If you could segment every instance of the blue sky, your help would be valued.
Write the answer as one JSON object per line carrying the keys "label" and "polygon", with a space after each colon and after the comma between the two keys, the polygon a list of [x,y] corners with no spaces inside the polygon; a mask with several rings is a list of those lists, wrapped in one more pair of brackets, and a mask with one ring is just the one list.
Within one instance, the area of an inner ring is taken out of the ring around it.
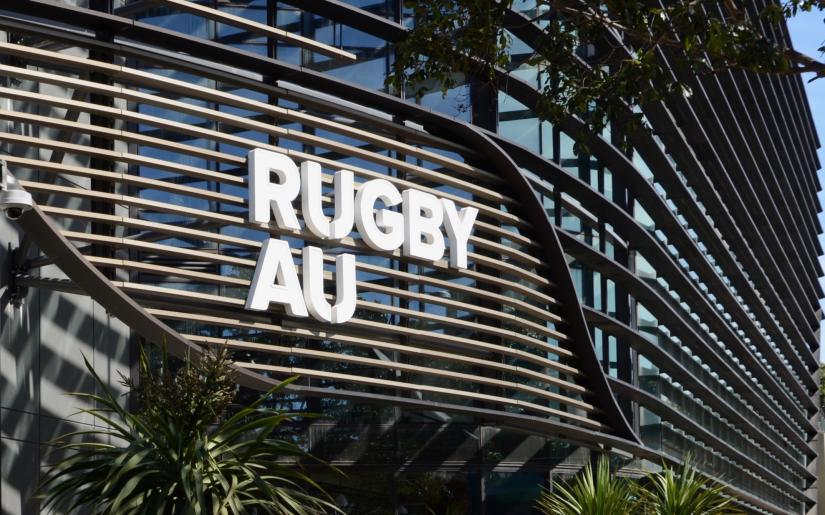
{"label": "blue sky", "polygon": [[[825,38],[825,24],[823,20],[825,12],[815,11],[800,14],[787,22],[795,49],[821,60],[825,57],[818,52],[817,48],[823,45]],[[805,82],[806,88],[809,101],[821,144],[825,146],[825,77],[812,82],[806,82],[811,76],[807,76]],[[821,163],[825,164],[825,149],[819,148],[819,156]],[[821,185],[825,173],[821,168],[817,174]],[[825,206],[825,194],[819,192],[819,200]],[[819,217],[821,225],[825,226],[825,217],[821,212]],[[819,240],[825,248],[825,238],[820,233]],[[825,348],[825,339],[820,335],[820,346]],[[825,269],[825,259],[820,255],[820,262]],[[819,359],[823,360],[824,353],[822,348]],[[821,299],[819,304],[825,308],[825,302]],[[820,283],[825,284],[825,280],[820,277]]]}

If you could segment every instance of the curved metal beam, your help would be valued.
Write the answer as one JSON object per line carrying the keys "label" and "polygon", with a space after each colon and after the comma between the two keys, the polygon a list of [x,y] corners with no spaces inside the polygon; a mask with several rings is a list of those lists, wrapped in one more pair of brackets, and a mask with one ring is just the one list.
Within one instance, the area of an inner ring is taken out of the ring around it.
{"label": "curved metal beam", "polygon": [[[203,352],[201,347],[193,343],[150,313],[116,286],[85,258],[63,235],[50,219],[36,205],[16,220],[20,227],[43,252],[47,254],[70,279],[77,286],[116,317],[150,342],[165,344],[174,356],[198,360]],[[557,433],[571,439],[587,442],[591,445],[611,441],[621,449],[633,449],[642,444],[635,438],[624,439],[620,434],[618,438],[599,432],[588,430],[578,426],[532,416],[463,407],[448,404],[419,401],[416,405],[416,409],[471,409],[473,413],[497,414],[494,420],[505,422],[509,419],[530,421],[534,428],[541,428],[540,434]],[[236,381],[240,384],[258,390],[265,391],[277,385],[278,381],[233,364]],[[350,392],[341,391],[333,393],[328,389],[301,387],[294,384],[291,389],[322,396],[338,396],[348,398],[357,398]],[[402,404],[401,397],[390,396],[391,403]],[[614,399],[608,389],[609,399]]]}
{"label": "curved metal beam", "polygon": [[575,349],[581,362],[581,369],[588,378],[592,392],[601,405],[606,421],[618,435],[641,445],[641,441],[628,422],[618,404],[611,390],[605,374],[595,350],[571,274],[554,225],[540,201],[538,194],[516,164],[504,150],[480,130],[470,125],[459,124],[445,129],[488,158],[490,163],[506,180],[514,196],[521,201],[524,215],[534,228],[534,237],[541,245],[548,258],[553,281],[557,286],[556,293],[560,299],[565,321],[568,325],[569,333],[579,345]]}
{"label": "curved metal beam", "polygon": [[[116,317],[150,342],[165,344],[175,356],[182,358],[200,359],[202,348],[184,338],[177,332],[154,316],[148,313],[136,302],[114,285],[75,248],[35,203],[32,209],[25,212],[16,222],[30,239],[79,287]],[[265,391],[279,383],[238,367],[233,367],[239,384]]]}

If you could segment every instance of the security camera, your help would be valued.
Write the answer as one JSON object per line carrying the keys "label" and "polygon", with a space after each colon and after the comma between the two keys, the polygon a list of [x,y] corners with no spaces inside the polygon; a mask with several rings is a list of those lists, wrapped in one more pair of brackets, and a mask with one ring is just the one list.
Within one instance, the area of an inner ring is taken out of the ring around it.
{"label": "security camera", "polygon": [[12,221],[17,221],[22,217],[23,213],[29,210],[31,206],[20,207],[16,206],[14,207],[10,207],[5,209],[4,211],[7,218]]}
{"label": "security camera", "polygon": [[7,218],[11,220],[16,220],[20,218],[24,212],[32,209],[34,203],[31,194],[23,189],[11,174],[5,161],[0,161],[0,207],[5,213]]}

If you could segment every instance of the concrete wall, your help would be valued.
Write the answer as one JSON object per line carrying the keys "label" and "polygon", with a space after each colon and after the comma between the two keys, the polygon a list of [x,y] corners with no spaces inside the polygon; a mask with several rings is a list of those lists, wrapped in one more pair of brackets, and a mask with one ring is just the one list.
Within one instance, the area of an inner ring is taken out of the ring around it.
{"label": "concrete wall", "polygon": [[[43,467],[50,459],[45,443],[78,427],[92,422],[88,416],[74,415],[79,407],[87,407],[79,399],[67,396],[67,392],[93,392],[96,386],[82,363],[84,354],[102,378],[119,391],[123,390],[118,372],[129,374],[129,329],[86,296],[43,289],[30,289],[19,304],[11,303],[9,268],[11,264],[9,250],[19,247],[21,236],[15,225],[0,215],[0,469],[2,514],[26,514],[39,512],[38,505],[32,498]],[[90,166],[86,158],[3,144],[2,152],[82,166]],[[35,171],[20,171],[17,178],[35,178],[40,180],[69,181],[73,186],[89,188],[88,181],[77,177],[62,178],[41,176]],[[48,136],[60,140],[66,137],[58,131],[34,127],[25,123],[3,128],[21,134],[53,132]],[[30,275],[61,279],[65,277],[55,265],[33,270]],[[49,114],[88,123],[88,115],[55,109]],[[69,96],[73,93],[51,86],[40,86],[37,91],[52,95]],[[82,209],[81,201],[54,199],[49,204]],[[71,138],[72,143],[89,144],[87,135]],[[82,223],[72,224],[68,228],[85,232],[89,229]],[[20,80],[13,87],[28,89],[30,84]],[[30,106],[35,113],[46,114],[43,106]],[[35,249],[29,252],[29,258],[38,255]],[[78,51],[78,58],[86,54]],[[18,110],[27,108],[17,105]]]}
{"label": "concrete wall", "polygon": [[[2,483],[0,498],[3,514],[19,514],[38,513],[38,504],[31,499],[40,476],[42,466],[49,462],[48,446],[43,444],[75,428],[92,422],[88,416],[74,414],[79,407],[90,407],[83,402],[65,394],[74,391],[95,392],[95,384],[83,365],[83,355],[87,357],[101,377],[119,391],[124,390],[119,383],[119,372],[129,374],[129,329],[86,296],[31,288],[19,306],[9,302],[8,277],[5,273],[0,286],[0,429],[0,464]],[[0,268],[8,265],[7,244],[15,246],[18,238],[6,220],[0,220]]]}

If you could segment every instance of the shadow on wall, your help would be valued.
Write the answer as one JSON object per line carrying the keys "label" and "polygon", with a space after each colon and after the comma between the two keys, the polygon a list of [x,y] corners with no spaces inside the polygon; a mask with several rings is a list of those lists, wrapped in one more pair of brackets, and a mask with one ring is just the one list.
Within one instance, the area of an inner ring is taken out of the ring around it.
{"label": "shadow on wall", "polygon": [[18,245],[18,233],[16,227],[9,221],[4,216],[0,216],[0,331],[5,326],[6,308],[10,294],[8,286],[9,282],[8,268],[6,265],[10,251],[10,247]]}
{"label": "shadow on wall", "polygon": [[[108,316],[105,310],[85,296],[40,289],[29,289],[21,305],[11,304],[7,286],[8,244],[17,245],[17,235],[6,219],[0,221],[0,317],[0,472],[2,483],[0,494],[3,514],[24,515],[39,513],[39,506],[32,498],[39,479],[42,465],[55,460],[56,456],[49,456],[45,443],[80,426],[92,422],[86,417],[73,415],[82,404],[80,399],[65,396],[67,392],[80,391],[93,392],[96,385],[83,366],[83,354],[91,361],[100,375],[117,391],[121,391],[118,372],[129,373],[129,329],[115,319]],[[60,272],[53,266],[43,270],[43,276],[60,277]]]}

